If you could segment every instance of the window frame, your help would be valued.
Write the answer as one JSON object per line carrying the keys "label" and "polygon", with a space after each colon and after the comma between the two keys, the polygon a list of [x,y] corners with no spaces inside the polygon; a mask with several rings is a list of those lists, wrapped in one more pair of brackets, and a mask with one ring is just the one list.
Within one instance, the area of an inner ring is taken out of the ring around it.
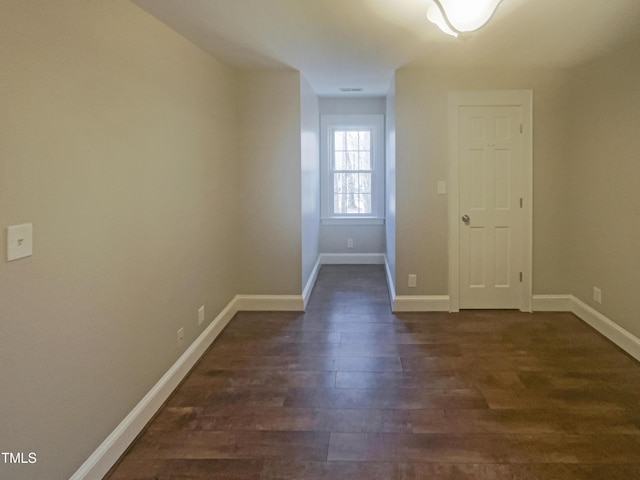
{"label": "window frame", "polygon": [[[385,166],[384,161],[384,115],[376,114],[368,114],[364,115],[321,115],[321,221],[323,225],[380,225],[384,223]],[[371,214],[333,214],[334,188],[333,176],[334,132],[341,130],[369,130],[371,134],[371,206],[372,210]]]}

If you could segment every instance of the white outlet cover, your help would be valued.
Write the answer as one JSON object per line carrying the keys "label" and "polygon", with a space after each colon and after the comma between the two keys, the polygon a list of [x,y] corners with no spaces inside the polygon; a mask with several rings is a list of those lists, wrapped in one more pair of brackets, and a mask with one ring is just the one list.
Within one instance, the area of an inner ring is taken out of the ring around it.
{"label": "white outlet cover", "polygon": [[30,222],[24,224],[9,226],[7,229],[7,260],[11,261],[30,256],[33,254],[33,226]]}
{"label": "white outlet cover", "polygon": [[602,303],[602,293],[601,289],[597,287],[593,287],[593,299],[598,303]]}
{"label": "white outlet cover", "polygon": [[203,304],[198,310],[198,325],[200,325],[204,322],[205,318],[205,308]]}

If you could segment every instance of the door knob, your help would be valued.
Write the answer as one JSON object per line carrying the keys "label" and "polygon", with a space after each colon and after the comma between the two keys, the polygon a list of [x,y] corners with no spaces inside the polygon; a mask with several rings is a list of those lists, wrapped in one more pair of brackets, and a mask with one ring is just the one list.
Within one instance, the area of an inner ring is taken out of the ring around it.
{"label": "door knob", "polygon": [[470,222],[470,217],[467,215],[463,215],[462,218],[461,218],[464,223],[467,224]]}

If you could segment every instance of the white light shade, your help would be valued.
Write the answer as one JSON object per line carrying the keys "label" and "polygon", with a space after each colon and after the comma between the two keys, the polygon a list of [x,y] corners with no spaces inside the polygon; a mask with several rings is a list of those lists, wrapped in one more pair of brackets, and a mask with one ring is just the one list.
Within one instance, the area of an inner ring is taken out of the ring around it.
{"label": "white light shade", "polygon": [[459,35],[452,30],[448,25],[439,7],[432,3],[428,9],[427,13],[427,17],[430,21],[438,26],[441,30],[449,35],[456,37]]}
{"label": "white light shade", "polygon": [[[491,18],[501,1],[502,0],[434,0],[434,4],[430,7],[427,15],[431,21],[440,27],[446,33],[452,34],[450,32],[459,33],[471,32],[479,29]],[[439,17],[435,10],[438,10],[443,23],[447,25],[449,32],[443,28],[438,21],[431,19]]]}

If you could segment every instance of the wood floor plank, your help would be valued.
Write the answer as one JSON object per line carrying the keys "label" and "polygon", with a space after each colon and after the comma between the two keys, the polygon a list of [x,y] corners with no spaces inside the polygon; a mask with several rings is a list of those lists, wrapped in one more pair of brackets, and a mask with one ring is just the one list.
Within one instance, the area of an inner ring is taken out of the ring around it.
{"label": "wood floor plank", "polygon": [[290,389],[284,402],[285,407],[336,408],[408,409],[427,409],[431,408],[440,409],[445,407],[467,409],[487,408],[487,404],[484,398],[478,391],[469,389],[438,391],[430,390],[408,389]]}
{"label": "wood floor plank", "polygon": [[431,434],[345,433],[332,433],[329,448],[328,461],[399,461],[449,463],[510,463],[514,464],[527,463],[582,463],[625,464],[638,462],[637,454],[640,450],[640,435],[500,435],[494,434],[472,435]]}
{"label": "wood floor plank", "polygon": [[262,473],[264,469],[264,462],[260,460],[233,460],[171,459],[147,460],[133,459],[129,455],[119,466],[108,479],[113,480],[209,480],[213,479],[236,480],[262,480]]}
{"label": "wood floor plank", "polygon": [[191,431],[176,431],[167,436],[165,432],[149,431],[139,439],[130,453],[140,459],[262,459],[269,458],[311,460],[326,460],[330,433],[322,432],[269,431],[222,431],[195,430]]}
{"label": "wood floor plank", "polygon": [[330,371],[270,370],[224,370],[197,368],[191,374],[189,378],[183,385],[187,388],[195,387],[201,389],[205,388],[220,389],[231,387],[240,387],[253,388],[268,387],[281,389],[292,388],[334,387],[336,372]]}
{"label": "wood floor plank", "polygon": [[[352,409],[286,407],[282,408],[270,407],[249,407],[235,406],[231,408],[204,407],[195,409],[190,412],[178,409],[170,409],[149,429],[164,430],[258,431],[337,432],[367,432],[412,433],[411,413],[405,410],[350,408]],[[446,421],[444,413],[440,410],[422,414],[433,419],[433,423]]]}

